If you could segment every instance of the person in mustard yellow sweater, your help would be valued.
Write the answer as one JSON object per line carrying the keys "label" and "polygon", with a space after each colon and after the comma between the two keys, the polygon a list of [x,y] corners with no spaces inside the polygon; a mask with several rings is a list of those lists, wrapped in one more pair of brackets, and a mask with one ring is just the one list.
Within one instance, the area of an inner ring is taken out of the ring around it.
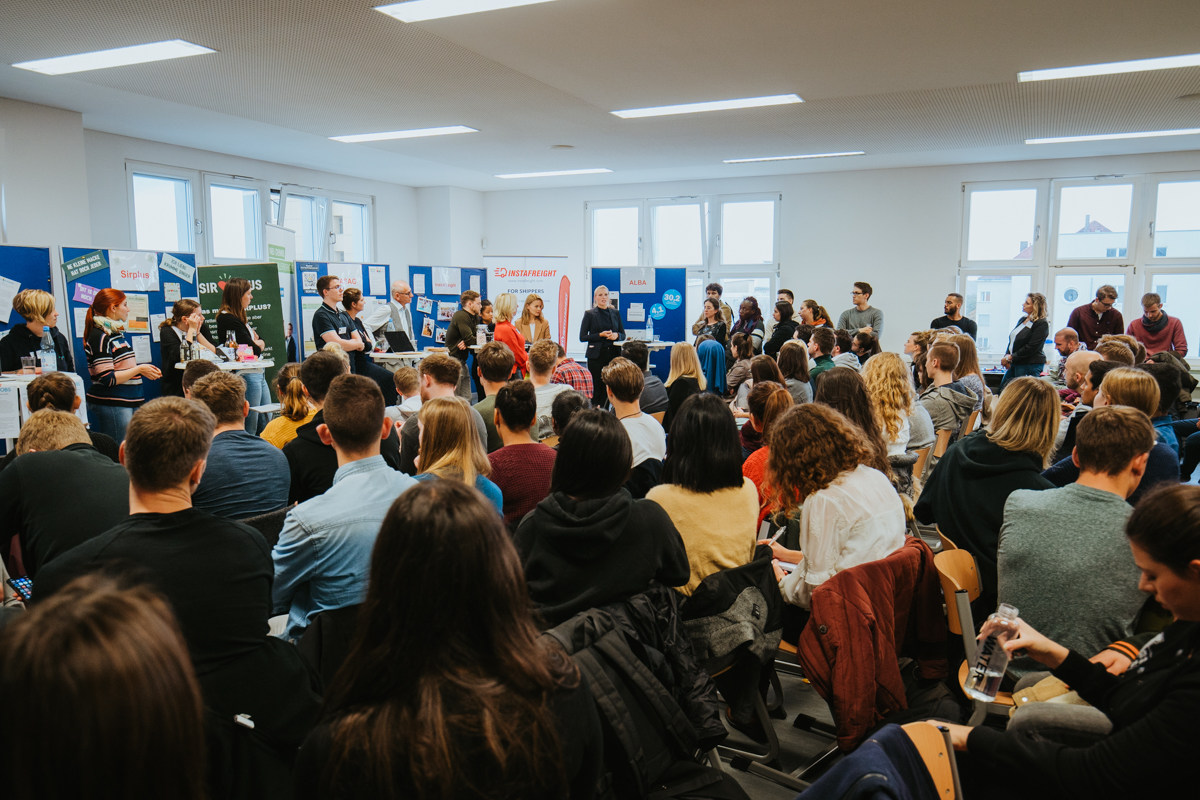
{"label": "person in mustard yellow sweater", "polygon": [[716,394],[702,393],[689,398],[682,406],[674,422],[668,442],[661,484],[650,490],[646,498],[658,503],[667,513],[684,541],[690,568],[690,580],[678,591],[690,596],[705,577],[721,570],[741,566],[751,561],[755,547],[759,508],[758,493],[754,483],[741,474],[741,447],[735,423],[725,403]]}

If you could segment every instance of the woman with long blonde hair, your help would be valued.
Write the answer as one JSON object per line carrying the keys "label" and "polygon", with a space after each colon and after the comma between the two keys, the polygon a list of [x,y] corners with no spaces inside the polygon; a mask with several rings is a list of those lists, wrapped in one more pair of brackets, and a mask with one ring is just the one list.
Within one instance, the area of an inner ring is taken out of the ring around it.
{"label": "woman with long blonde hair", "polygon": [[538,294],[532,292],[526,296],[520,318],[516,326],[526,341],[531,344],[544,339],[551,339],[551,335],[549,321],[543,316],[544,302]]}
{"label": "woman with long blonde hair", "polygon": [[500,295],[493,300],[496,324],[494,335],[494,341],[499,341],[507,345],[514,355],[515,361],[512,376],[521,377],[527,374],[528,368],[528,357],[526,347],[526,339],[513,323],[517,310],[517,300],[514,294],[505,292]]}
{"label": "woman with long blonde hair", "polygon": [[863,368],[861,375],[865,383],[872,408],[887,444],[887,454],[891,456],[905,454],[912,435],[910,419],[914,415],[915,395],[910,372],[898,354],[886,352],[871,358]]}
{"label": "woman with long blonde hair", "polygon": [[458,481],[479,490],[502,514],[503,506],[502,493],[498,486],[487,477],[491,470],[490,463],[484,450],[468,402],[458,397],[433,398],[422,404],[418,417],[419,450],[415,465],[422,471],[415,477],[419,481],[441,479]]}
{"label": "woman with long blonde hair", "polygon": [[1002,366],[1007,369],[999,390],[1003,392],[1009,383],[1017,378],[1039,376],[1046,362],[1044,345],[1049,335],[1049,326],[1046,297],[1039,293],[1029,293],[1025,299],[1022,308],[1024,314],[1010,333],[1006,352],[1001,361]]}
{"label": "woman with long blonde hair", "polygon": [[1038,490],[1052,488],[1053,484],[1042,475],[1054,446],[1060,415],[1060,402],[1057,391],[1047,382],[1028,377],[1014,380],[999,397],[989,429],[968,434],[951,446],[930,474],[914,509],[915,518],[926,524],[937,524],[943,534],[960,547],[972,553],[976,559],[983,588],[981,608],[989,603],[993,610],[997,586],[997,554],[999,533],[1004,520],[1004,507],[1010,494],[1017,489]]}
{"label": "woman with long blonde hair", "polygon": [[663,422],[664,428],[669,431],[672,420],[686,399],[705,390],[708,384],[695,347],[686,342],[678,342],[672,346],[669,375],[664,385],[668,391],[669,404]]}

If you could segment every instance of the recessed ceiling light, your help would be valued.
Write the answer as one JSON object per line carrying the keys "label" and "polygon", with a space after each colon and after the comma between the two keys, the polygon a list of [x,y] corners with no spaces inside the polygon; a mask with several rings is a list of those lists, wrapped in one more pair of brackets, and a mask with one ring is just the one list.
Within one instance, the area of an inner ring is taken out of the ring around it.
{"label": "recessed ceiling light", "polygon": [[376,10],[408,23],[455,16],[471,14],[500,9],[548,2],[552,0],[408,0],[376,7]]}
{"label": "recessed ceiling light", "polygon": [[1020,72],[1018,76],[1019,82],[1060,79],[1088,76],[1125,73],[1185,67],[1200,66],[1200,53],[1194,54],[1088,65],[1064,67]]}
{"label": "recessed ceiling light", "polygon": [[788,94],[763,97],[704,102],[636,109],[630,109],[610,112],[624,119],[735,109],[791,104],[804,102],[797,94]]}
{"label": "recessed ceiling light", "polygon": [[50,75],[57,75],[186,57],[216,52],[215,50],[177,39],[91,52],[16,63],[11,66]]}
{"label": "recessed ceiling light", "polygon": [[611,173],[612,169],[600,168],[594,168],[592,169],[583,169],[541,172],[527,173],[501,174],[493,176],[495,177],[505,179],[530,178],[543,177],[564,176],[590,174]]}
{"label": "recessed ceiling light", "polygon": [[373,133],[347,135],[327,137],[334,140],[351,143],[447,135],[479,131],[476,129],[464,126],[446,126],[440,127]]}
{"label": "recessed ceiling light", "polygon": [[1093,141],[1187,135],[1200,134],[1200,128],[1134,132],[1074,136],[1053,137],[1030,139],[1025,140],[1025,144],[1038,144]]}
{"label": "recessed ceiling light", "polygon": [[734,159],[723,160],[723,163],[732,164],[758,162],[780,161],[838,157],[864,155],[866,151],[848,151],[846,152],[839,152],[812,154],[765,157]]}

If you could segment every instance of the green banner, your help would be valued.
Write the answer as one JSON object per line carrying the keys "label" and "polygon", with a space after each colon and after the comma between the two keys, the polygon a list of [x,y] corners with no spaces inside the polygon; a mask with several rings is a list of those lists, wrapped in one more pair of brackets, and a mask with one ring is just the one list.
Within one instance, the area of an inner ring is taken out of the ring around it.
{"label": "green banner", "polygon": [[280,245],[268,244],[268,260],[275,263],[280,273],[290,274],[294,273],[294,262],[287,260],[286,252],[286,248]]}
{"label": "green banner", "polygon": [[273,400],[278,403],[274,383],[275,376],[287,361],[286,338],[277,265],[273,263],[199,267],[197,277],[200,305],[206,319],[210,322],[212,333],[216,334],[216,318],[220,308],[225,283],[234,278],[243,278],[249,282],[252,294],[251,304],[246,309],[248,321],[266,345],[261,358],[275,360],[275,366],[266,370],[266,378]]}
{"label": "green banner", "polygon": [[62,268],[65,275],[65,282],[72,282],[87,274],[103,269],[108,269],[109,265],[102,251],[96,250],[63,263]]}

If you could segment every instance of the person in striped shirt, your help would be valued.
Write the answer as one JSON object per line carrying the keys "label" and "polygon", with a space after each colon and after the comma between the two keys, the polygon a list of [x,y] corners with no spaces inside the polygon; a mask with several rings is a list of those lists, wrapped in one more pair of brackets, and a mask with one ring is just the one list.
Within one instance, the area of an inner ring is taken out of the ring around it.
{"label": "person in striped shirt", "polygon": [[86,333],[84,347],[91,383],[86,393],[93,429],[110,436],[119,444],[124,438],[126,429],[135,409],[144,403],[143,379],[158,380],[161,376],[159,369],[152,364],[137,364],[132,346],[123,336],[129,311],[125,293],[111,288],[106,288],[97,293],[86,315],[84,329]]}

